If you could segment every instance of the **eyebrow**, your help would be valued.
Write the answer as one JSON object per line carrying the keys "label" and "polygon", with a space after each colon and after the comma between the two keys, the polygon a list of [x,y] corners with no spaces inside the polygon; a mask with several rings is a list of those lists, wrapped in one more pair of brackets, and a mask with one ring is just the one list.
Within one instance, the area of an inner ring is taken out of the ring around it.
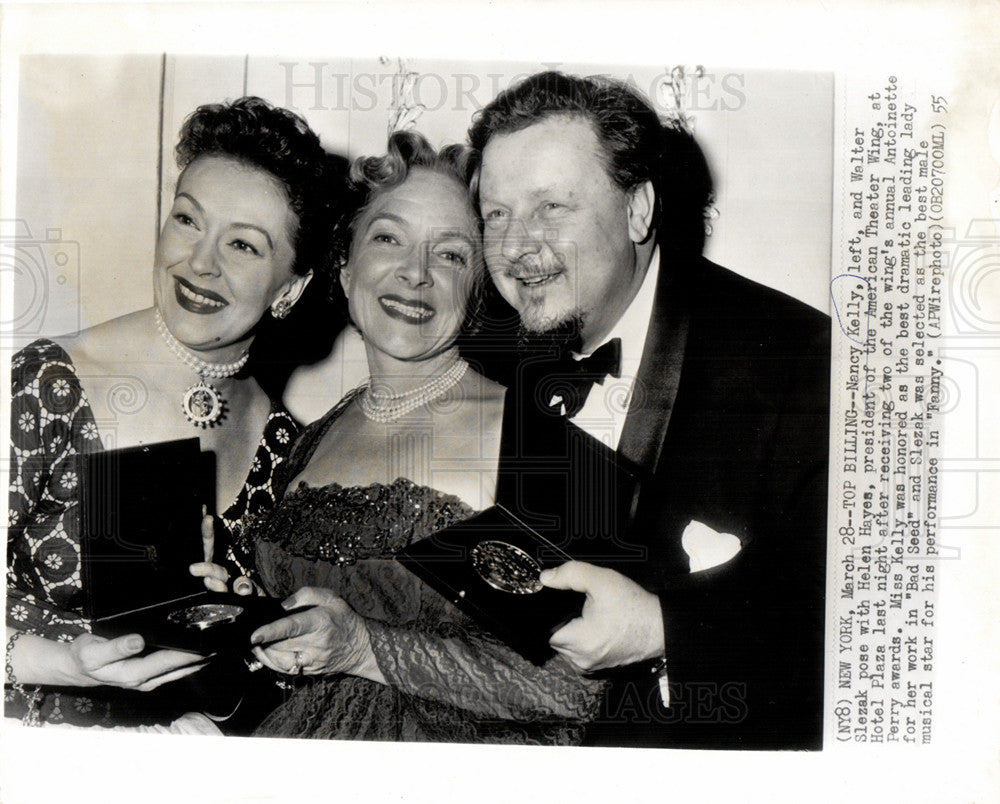
{"label": "eyebrow", "polygon": [[[231,222],[230,227],[249,229],[257,232],[265,238],[270,249],[274,250],[273,242],[270,235],[267,230],[254,224],[239,222]],[[189,200],[200,212],[204,212],[204,208],[193,196],[186,192],[180,192],[175,195],[175,199],[183,197]]]}
{"label": "eyebrow", "polygon": [[[401,216],[391,212],[384,211],[376,214],[368,221],[365,227],[365,231],[369,230],[373,224],[380,220],[388,220],[397,224],[403,228],[409,228],[410,222]],[[475,241],[467,234],[459,230],[433,230],[433,236],[438,239],[460,239],[466,241],[470,246],[475,247]]]}
{"label": "eyebrow", "polygon": [[266,239],[269,249],[274,250],[274,246],[271,238],[268,232],[264,229],[253,224],[238,222],[234,222],[230,226],[241,228],[249,229],[257,232],[263,236]]}
{"label": "eyebrow", "polygon": [[470,245],[474,246],[474,242],[466,233],[456,230],[445,230],[447,231],[434,232],[435,237],[442,240],[457,239],[465,241]]}
{"label": "eyebrow", "polygon": [[[554,193],[559,192],[556,184],[548,184],[548,185],[531,189],[527,194],[531,200],[536,200],[540,198]],[[479,201],[481,206],[488,204],[507,207],[506,204],[489,196],[481,194]]]}
{"label": "eyebrow", "polygon": [[366,224],[365,229],[369,229],[374,223],[380,220],[388,220],[397,224],[404,228],[408,226],[408,221],[396,214],[386,211],[382,211],[373,215]]}

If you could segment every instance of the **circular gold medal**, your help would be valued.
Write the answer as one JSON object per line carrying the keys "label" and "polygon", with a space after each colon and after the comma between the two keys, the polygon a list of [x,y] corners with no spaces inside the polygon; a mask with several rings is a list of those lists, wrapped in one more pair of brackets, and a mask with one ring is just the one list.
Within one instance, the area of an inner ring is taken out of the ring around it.
{"label": "circular gold medal", "polygon": [[512,594],[531,594],[539,592],[543,587],[539,579],[542,568],[530,555],[517,546],[499,540],[484,540],[474,548],[471,555],[473,567],[483,580],[495,589]]}
{"label": "circular gold medal", "polygon": [[204,630],[219,624],[229,622],[234,622],[243,611],[242,607],[234,605],[222,604],[205,604],[182,609],[172,612],[168,616],[168,620],[176,624],[200,630]]}

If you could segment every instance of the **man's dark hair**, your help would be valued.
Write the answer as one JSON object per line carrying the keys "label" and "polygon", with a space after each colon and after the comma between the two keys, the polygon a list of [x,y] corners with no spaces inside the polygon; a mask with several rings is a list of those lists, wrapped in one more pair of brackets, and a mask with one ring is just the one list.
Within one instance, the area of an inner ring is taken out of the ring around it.
{"label": "man's dark hair", "polygon": [[627,191],[648,180],[653,183],[656,199],[653,223],[661,250],[689,255],[702,253],[706,234],[706,215],[714,197],[712,180],[703,152],[689,132],[677,124],[664,124],[645,98],[625,83],[606,77],[579,77],[552,71],[534,74],[501,93],[475,116],[468,136],[478,165],[485,147],[494,136],[514,133],[544,120],[559,116],[580,117],[591,124],[600,142],[609,176],[616,185]]}

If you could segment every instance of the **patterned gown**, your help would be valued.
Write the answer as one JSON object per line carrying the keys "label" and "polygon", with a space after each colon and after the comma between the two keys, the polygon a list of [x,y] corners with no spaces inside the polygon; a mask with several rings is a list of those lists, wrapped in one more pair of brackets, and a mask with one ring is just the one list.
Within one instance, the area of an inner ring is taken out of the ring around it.
{"label": "patterned gown", "polygon": [[[299,678],[297,690],[259,726],[256,734],[270,736],[418,741],[574,744],[581,740],[585,723],[596,716],[603,684],[580,676],[558,655],[539,668],[481,629],[453,605],[393,559],[394,554],[408,544],[475,513],[458,498],[401,478],[391,483],[349,488],[334,484],[315,489],[304,483],[289,491],[273,511],[254,525],[258,569],[269,593],[285,597],[304,585],[331,588],[365,619],[373,650],[387,685],[344,674]],[[323,419],[307,428],[282,472],[290,480],[302,470],[325,433],[350,400],[349,396]]]}
{"label": "patterned gown", "polygon": [[[7,625],[13,628],[66,642],[91,629],[81,612],[82,602],[78,484],[73,460],[77,454],[95,452],[104,448],[89,402],[69,356],[58,344],[42,339],[20,350],[12,359],[11,440],[7,582]],[[284,409],[275,405],[268,416],[249,474],[236,500],[219,518],[238,537],[245,520],[273,506],[275,472],[290,450],[299,427]],[[84,697],[52,691],[46,695],[40,710],[44,722],[107,726],[124,718],[133,706],[144,708],[151,699],[140,693],[94,688]],[[227,559],[239,569],[251,563],[237,538],[228,540]],[[5,715],[20,718],[26,703],[8,688],[5,692]]]}

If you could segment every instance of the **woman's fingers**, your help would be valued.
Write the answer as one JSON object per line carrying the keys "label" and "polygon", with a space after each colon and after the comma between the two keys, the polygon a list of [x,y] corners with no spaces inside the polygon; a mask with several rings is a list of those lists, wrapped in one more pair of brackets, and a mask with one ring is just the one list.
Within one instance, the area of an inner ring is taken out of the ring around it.
{"label": "woman's fingers", "polygon": [[265,666],[276,672],[284,673],[291,662],[280,664],[274,660],[280,654],[284,652],[272,651],[268,651],[260,647],[254,647],[252,651],[254,656]]}
{"label": "woman's fingers", "polygon": [[207,514],[207,506],[203,505],[202,510],[203,518],[201,524],[201,532],[203,544],[204,556],[205,563],[212,563],[214,556],[214,518]]}
{"label": "woman's fingers", "polygon": [[209,562],[198,562],[190,565],[189,570],[190,574],[196,577],[202,577],[205,585],[209,590],[217,592],[224,592],[228,591],[229,572],[223,566]]}
{"label": "woman's fingers", "polygon": [[142,651],[145,645],[144,641],[139,634],[131,634],[108,640],[89,634],[82,634],[74,640],[74,649],[77,654],[81,668],[86,673],[96,670],[113,663],[132,656]]}
{"label": "woman's fingers", "polygon": [[203,577],[206,588],[214,592],[227,592],[228,588],[229,573],[222,567],[213,563],[215,539],[214,532],[214,518],[207,514],[207,506],[203,505],[202,510],[201,533],[202,537],[204,561],[192,564],[189,569],[190,573],[196,577]]}
{"label": "woman's fingers", "polygon": [[307,654],[313,656],[317,647],[321,647],[328,635],[323,626],[328,623],[322,608],[311,608],[261,627],[252,635],[251,640],[254,645],[253,653],[264,665],[277,672],[297,674],[309,663],[305,658]]}
{"label": "woman's fingers", "polygon": [[316,629],[318,624],[314,608],[305,611],[290,615],[258,628],[251,636],[251,645],[262,645],[291,639],[310,632]]}
{"label": "woman's fingers", "polygon": [[203,662],[205,657],[198,654],[183,651],[161,650],[139,658],[134,658],[122,663],[120,667],[113,668],[123,683],[136,685],[141,684],[175,670]]}
{"label": "woman's fingers", "polygon": [[266,648],[257,647],[253,649],[254,656],[267,667],[280,673],[296,675],[310,672],[315,654],[311,646],[297,643],[296,640],[289,640],[277,646],[270,646]]}
{"label": "woman's fingers", "polygon": [[185,651],[161,650],[139,658],[134,655],[145,647],[142,638],[135,634],[107,640],[86,633],[77,638],[72,645],[81,676],[79,683],[84,686],[87,682],[132,688],[139,687],[166,674],[204,662],[205,656]]}
{"label": "woman's fingers", "polygon": [[136,687],[137,690],[144,692],[152,691],[162,685],[196,673],[205,667],[207,663],[206,661],[201,661],[195,664],[189,665],[153,678]]}

